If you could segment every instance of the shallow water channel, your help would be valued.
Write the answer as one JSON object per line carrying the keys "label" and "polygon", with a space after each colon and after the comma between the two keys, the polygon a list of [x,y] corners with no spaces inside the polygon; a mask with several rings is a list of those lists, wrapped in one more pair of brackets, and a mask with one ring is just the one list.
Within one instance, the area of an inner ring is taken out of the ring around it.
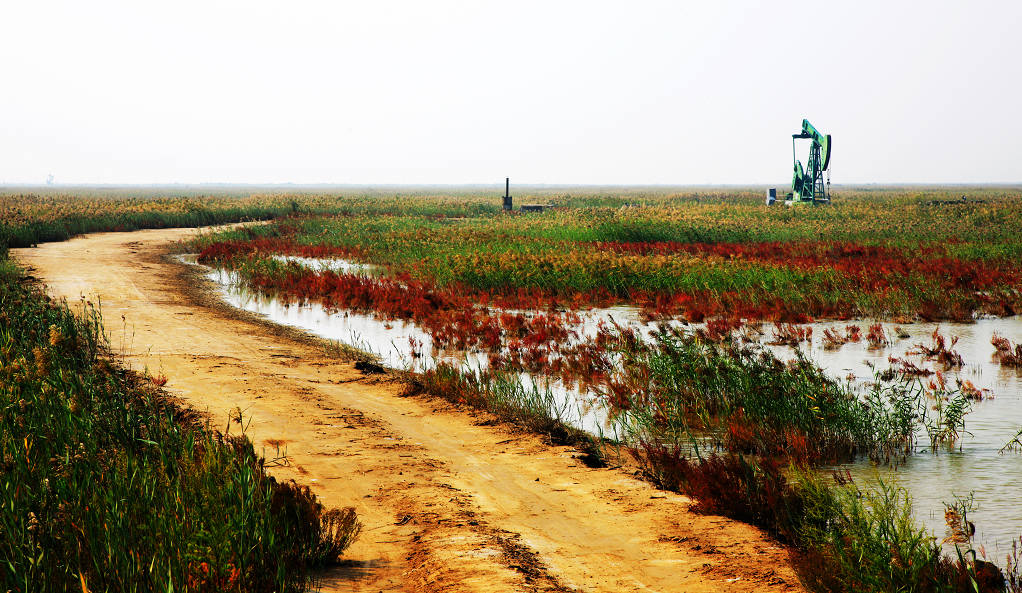
{"label": "shallow water channel", "polygon": [[[812,342],[800,348],[835,379],[853,378],[853,383],[871,379],[874,371],[889,368],[888,356],[905,357],[922,368],[936,369],[935,364],[905,353],[919,343],[931,344],[933,331],[960,338],[954,348],[964,359],[964,367],[946,372],[950,386],[958,378],[970,380],[976,387],[989,390],[983,400],[974,402],[965,420],[965,434],[954,451],[929,452],[924,434],[918,451],[896,467],[875,467],[866,460],[845,466],[861,484],[879,479],[905,487],[912,496],[917,517],[939,538],[945,535],[944,503],[974,493],[974,507],[968,518],[976,524],[975,545],[984,547],[988,557],[1002,564],[1013,540],[1022,534],[1022,452],[998,453],[1022,425],[1022,370],[1002,367],[993,360],[990,340],[994,332],[1015,342],[1022,341],[1022,317],[979,320],[974,323],[927,323],[899,324],[907,338],[896,338],[895,324],[882,324],[893,342],[884,348],[870,349],[865,339],[833,349],[824,348],[824,329],[842,330],[852,323],[860,326],[865,336],[869,321],[814,322]],[[484,353],[430,353],[430,336],[411,322],[377,320],[374,316],[343,311],[332,312],[317,303],[287,304],[269,295],[251,291],[240,284],[234,272],[207,268],[207,277],[216,284],[223,299],[231,305],[293,327],[373,353],[388,367],[418,371],[427,369],[442,361],[483,369],[488,362]],[[613,437],[621,430],[589,396],[554,382],[540,382],[524,374],[523,381],[546,393],[564,421],[597,435]],[[637,310],[625,307],[580,312],[582,337],[594,336],[602,319],[649,331],[654,327],[641,321]],[[348,273],[376,274],[374,267],[339,260],[280,257],[316,269],[328,269]],[[786,346],[768,346],[782,359],[794,357],[794,348]],[[764,324],[764,343],[772,338],[772,326]],[[181,256],[182,262],[195,263],[194,256]]]}
{"label": "shallow water channel", "polygon": [[[474,370],[486,368],[489,360],[485,352],[432,352],[430,335],[413,323],[397,320],[383,320],[370,315],[346,311],[331,311],[319,303],[287,303],[271,295],[248,289],[233,271],[202,266],[226,303],[264,317],[270,321],[304,330],[319,337],[351,346],[376,356],[381,364],[391,368],[416,372],[428,370],[443,362]],[[596,435],[620,439],[621,428],[593,398],[575,388],[566,387],[559,381],[520,374],[519,379],[541,404],[562,421]],[[317,259],[287,256],[275,256],[282,261],[292,261],[315,270],[330,270],[352,274],[375,274],[378,270],[373,266],[353,263],[339,259]],[[596,333],[599,321],[616,319],[637,313],[625,308],[594,311],[582,315],[582,335],[591,337]],[[197,265],[195,255],[178,256],[182,262]]]}

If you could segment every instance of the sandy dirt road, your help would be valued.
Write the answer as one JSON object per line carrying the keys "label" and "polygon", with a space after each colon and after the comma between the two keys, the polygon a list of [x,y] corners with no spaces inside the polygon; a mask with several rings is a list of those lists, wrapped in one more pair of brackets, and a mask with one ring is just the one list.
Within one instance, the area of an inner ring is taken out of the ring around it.
{"label": "sandy dirt road", "polygon": [[12,252],[44,282],[53,296],[66,297],[73,308],[83,298],[100,303],[112,347],[133,367],[168,376],[167,388],[224,427],[230,410],[240,408],[251,422],[247,435],[271,458],[278,444],[284,447],[291,466],[272,469],[275,475],[310,485],[328,506],[356,506],[365,532],[347,553],[345,565],[322,576],[324,590],[502,592],[533,591],[801,591],[787,552],[754,528],[723,518],[693,514],[685,497],[659,491],[619,469],[589,469],[568,448],[550,446],[534,435],[519,433],[478,412],[459,410],[433,398],[400,396],[403,386],[393,380],[363,375],[350,364],[329,356],[312,341],[281,335],[266,324],[235,315],[199,294],[193,270],[166,257],[168,246],[195,233],[191,228],[123,233],[98,234]]}

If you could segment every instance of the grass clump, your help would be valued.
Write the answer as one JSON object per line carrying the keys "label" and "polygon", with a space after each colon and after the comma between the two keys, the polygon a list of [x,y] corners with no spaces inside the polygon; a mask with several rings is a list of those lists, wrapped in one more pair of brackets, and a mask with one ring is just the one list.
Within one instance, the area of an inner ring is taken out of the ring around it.
{"label": "grass clump", "polygon": [[620,371],[603,386],[598,386],[612,409],[627,413],[635,432],[634,440],[677,445],[689,440],[693,431],[709,439],[710,445],[737,452],[781,457],[808,463],[845,460],[861,454],[882,461],[911,452],[920,398],[918,392],[895,384],[877,384],[862,397],[851,388],[828,377],[821,368],[797,351],[794,359],[784,363],[764,347],[728,336],[715,341],[697,333],[664,327],[648,339],[641,339],[628,329],[609,328],[599,341],[618,362]]}
{"label": "grass clump", "polygon": [[216,433],[167,399],[150,378],[118,368],[106,355],[99,314],[89,306],[77,317],[63,304],[52,303],[8,260],[0,260],[0,589],[10,591],[304,591],[308,568],[334,561],[360,532],[354,510],[326,511],[306,487],[276,481],[265,473],[265,463],[245,437]]}
{"label": "grass clump", "polygon": [[675,450],[647,446],[645,457],[647,474],[663,487],[690,495],[697,501],[694,511],[725,515],[764,528],[796,549],[795,566],[804,584],[813,591],[887,593],[893,591],[928,593],[1003,592],[1006,579],[995,565],[978,559],[971,550],[955,560],[944,557],[936,540],[913,520],[910,500],[905,490],[883,483],[872,489],[860,489],[847,477],[836,473],[834,482],[807,466],[784,466],[774,459],[749,457],[731,453],[692,459]]}

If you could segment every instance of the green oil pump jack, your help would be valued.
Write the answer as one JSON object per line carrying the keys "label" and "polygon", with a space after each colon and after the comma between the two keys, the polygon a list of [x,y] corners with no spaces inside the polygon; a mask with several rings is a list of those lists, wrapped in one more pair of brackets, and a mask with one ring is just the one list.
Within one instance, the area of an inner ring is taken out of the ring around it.
{"label": "green oil pump jack", "polygon": [[[824,183],[823,174],[828,168],[830,159],[832,142],[830,134],[822,135],[807,119],[803,119],[801,134],[792,134],[793,142],[793,150],[794,172],[792,183],[791,203],[826,203],[830,202],[829,189]],[[805,168],[795,157],[795,139],[811,139],[809,158]]]}

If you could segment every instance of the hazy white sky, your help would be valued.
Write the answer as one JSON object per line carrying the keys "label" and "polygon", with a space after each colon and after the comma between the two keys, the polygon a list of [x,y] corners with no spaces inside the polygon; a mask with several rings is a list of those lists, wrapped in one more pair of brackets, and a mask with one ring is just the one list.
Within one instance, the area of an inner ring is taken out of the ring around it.
{"label": "hazy white sky", "polygon": [[507,176],[520,183],[783,183],[791,177],[791,138],[805,117],[834,138],[833,182],[1022,182],[1022,1],[699,2],[415,1],[339,2],[4,1],[0,5],[0,183],[42,183],[51,172],[59,183],[276,182],[315,183],[497,183]]}

